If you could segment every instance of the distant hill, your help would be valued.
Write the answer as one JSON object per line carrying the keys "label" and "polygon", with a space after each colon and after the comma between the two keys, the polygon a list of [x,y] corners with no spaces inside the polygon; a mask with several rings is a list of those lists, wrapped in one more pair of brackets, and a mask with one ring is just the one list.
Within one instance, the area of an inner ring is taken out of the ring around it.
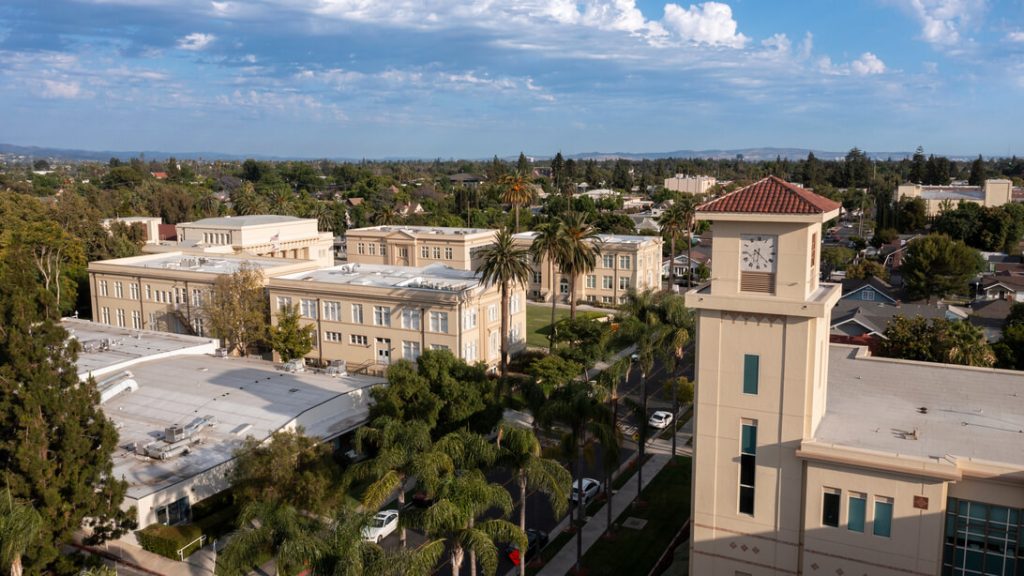
{"label": "distant hill", "polygon": [[249,154],[244,155],[214,152],[169,152],[145,150],[141,151],[101,151],[13,145],[0,143],[0,154],[27,156],[35,158],[54,158],[72,161],[96,161],[105,162],[112,158],[123,160],[142,156],[147,160],[163,161],[171,157],[192,160],[198,159],[213,160],[243,160],[249,158],[261,160],[293,160],[298,158],[281,157]]}
{"label": "distant hill", "polygon": [[[839,152],[798,148],[780,148],[766,147],[761,148],[693,150],[679,150],[668,152],[634,153],[628,152],[591,152],[575,154],[568,157],[580,160],[606,160],[610,159],[647,160],[670,158],[734,159],[742,155],[744,160],[753,162],[779,159],[798,160],[806,159],[809,153],[813,152],[816,157],[821,160],[835,160],[844,158],[849,151]],[[890,159],[898,160],[912,157],[913,152],[867,152],[868,156],[873,159],[883,160]]]}

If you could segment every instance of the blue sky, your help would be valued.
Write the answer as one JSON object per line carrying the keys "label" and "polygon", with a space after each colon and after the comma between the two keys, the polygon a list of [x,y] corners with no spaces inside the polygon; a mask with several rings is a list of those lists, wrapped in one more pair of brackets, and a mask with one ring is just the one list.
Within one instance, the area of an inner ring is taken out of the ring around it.
{"label": "blue sky", "polygon": [[531,154],[788,146],[843,151],[855,146],[871,151],[925,150],[945,154],[1024,155],[1024,0],[739,0],[693,3],[657,0],[65,0],[3,0],[0,17],[0,142],[93,149],[227,152],[306,157],[484,157]]}

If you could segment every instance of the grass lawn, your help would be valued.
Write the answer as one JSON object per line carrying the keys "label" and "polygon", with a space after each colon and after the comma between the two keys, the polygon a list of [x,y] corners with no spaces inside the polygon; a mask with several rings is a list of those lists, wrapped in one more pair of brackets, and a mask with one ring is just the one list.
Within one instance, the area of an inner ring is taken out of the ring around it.
{"label": "grass lawn", "polygon": [[[527,304],[527,344],[531,347],[541,347],[545,348],[549,345],[551,310],[550,304]],[[604,316],[609,313],[577,310],[577,318],[591,318]],[[558,307],[556,311],[556,322],[569,317],[570,312],[569,308]]]}
{"label": "grass lawn", "polygon": [[675,466],[665,466],[644,490],[643,499],[647,501],[647,506],[638,510],[628,509],[615,521],[620,525],[628,516],[648,520],[646,525],[641,531],[620,527],[613,541],[600,540],[583,556],[582,564],[590,576],[629,574],[648,574],[689,516],[690,506],[691,460],[687,457],[677,457]]}

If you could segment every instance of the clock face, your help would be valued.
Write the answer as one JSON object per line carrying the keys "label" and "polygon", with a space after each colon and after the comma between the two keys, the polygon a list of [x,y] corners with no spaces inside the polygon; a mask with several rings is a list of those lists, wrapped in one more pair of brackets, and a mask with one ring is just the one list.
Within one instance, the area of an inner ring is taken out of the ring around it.
{"label": "clock face", "polygon": [[774,272],[776,265],[776,237],[769,235],[741,235],[741,271],[760,272]]}

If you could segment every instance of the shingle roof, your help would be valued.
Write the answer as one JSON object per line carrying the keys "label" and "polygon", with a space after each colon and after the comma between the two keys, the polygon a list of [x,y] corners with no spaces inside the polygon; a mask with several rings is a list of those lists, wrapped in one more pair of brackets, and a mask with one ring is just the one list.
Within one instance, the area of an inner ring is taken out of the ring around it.
{"label": "shingle roof", "polygon": [[698,212],[733,213],[790,214],[817,214],[829,212],[839,208],[840,204],[799,187],[774,176],[770,176],[752,184],[704,204],[698,208]]}

